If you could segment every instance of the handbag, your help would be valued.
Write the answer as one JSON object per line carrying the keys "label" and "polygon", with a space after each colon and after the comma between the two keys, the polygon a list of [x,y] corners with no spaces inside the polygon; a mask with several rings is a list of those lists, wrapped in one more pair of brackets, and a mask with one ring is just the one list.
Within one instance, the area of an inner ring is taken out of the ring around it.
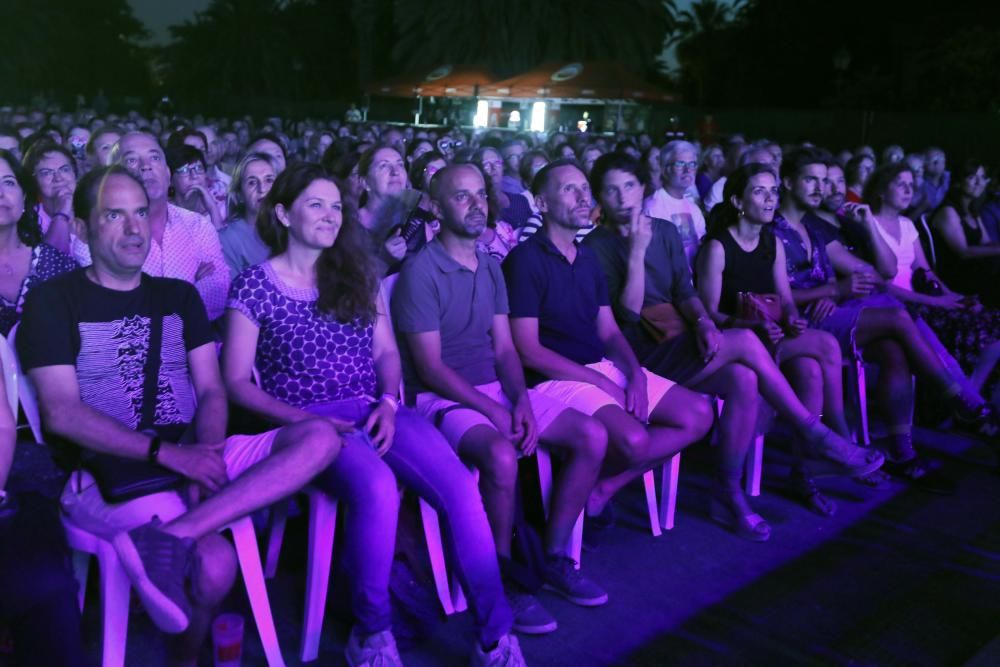
{"label": "handbag", "polygon": [[642,328],[657,344],[677,337],[687,330],[687,323],[672,303],[663,303],[643,308],[640,312],[640,324]]}
{"label": "handbag", "polygon": [[940,296],[944,294],[943,287],[939,281],[931,277],[927,271],[921,267],[913,271],[911,282],[911,286],[915,292],[922,294],[934,296]]}
{"label": "handbag", "polygon": [[[143,460],[130,459],[108,454],[85,451],[82,457],[82,465],[94,478],[104,500],[110,503],[119,503],[154,493],[178,488],[185,481],[182,476],[158,464]],[[184,439],[185,433],[190,431],[188,424],[154,425],[155,419],[158,378],[161,360],[163,317],[156,298],[150,295],[153,303],[150,321],[150,337],[144,373],[142,408],[139,430],[150,435],[158,435],[165,440],[177,443]]]}
{"label": "handbag", "polygon": [[780,298],[777,294],[771,293],[738,292],[738,318],[758,322],[769,322],[780,323],[782,316],[782,306]]}

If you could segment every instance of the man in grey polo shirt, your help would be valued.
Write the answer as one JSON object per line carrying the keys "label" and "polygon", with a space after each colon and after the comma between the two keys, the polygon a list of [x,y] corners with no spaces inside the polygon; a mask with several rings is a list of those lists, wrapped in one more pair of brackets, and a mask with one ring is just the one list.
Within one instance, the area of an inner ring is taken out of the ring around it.
{"label": "man in grey polo shirt", "polygon": [[[522,367],[512,341],[508,319],[508,303],[503,275],[495,259],[476,250],[476,241],[486,226],[487,197],[483,174],[474,165],[455,165],[437,172],[431,183],[431,198],[442,228],[438,237],[405,263],[393,293],[391,304],[395,326],[401,335],[407,394],[415,399],[417,410],[435,422],[463,460],[479,469],[484,502],[504,571],[510,556],[518,456],[533,454],[538,442],[562,450],[564,467],[554,492],[544,542],[546,554],[545,586],[579,605],[594,606],[607,602],[607,593],[583,577],[563,551],[574,525],[595,482],[604,457],[607,435],[598,421],[527,389]],[[515,612],[514,630],[532,633],[551,632],[557,624],[532,596],[506,581],[506,588]]]}

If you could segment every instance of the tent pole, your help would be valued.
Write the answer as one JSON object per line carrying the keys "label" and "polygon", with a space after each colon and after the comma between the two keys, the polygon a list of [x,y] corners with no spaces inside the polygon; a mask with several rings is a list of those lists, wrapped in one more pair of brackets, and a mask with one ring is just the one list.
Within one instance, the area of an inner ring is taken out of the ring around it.
{"label": "tent pole", "polygon": [[414,125],[419,125],[421,121],[423,103],[423,99],[422,95],[417,95],[418,107],[415,116]]}

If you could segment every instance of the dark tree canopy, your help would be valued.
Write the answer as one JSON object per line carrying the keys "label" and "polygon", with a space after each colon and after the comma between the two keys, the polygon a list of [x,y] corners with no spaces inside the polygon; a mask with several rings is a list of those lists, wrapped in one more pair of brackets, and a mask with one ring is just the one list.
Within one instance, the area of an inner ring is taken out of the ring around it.
{"label": "dark tree canopy", "polygon": [[68,99],[79,92],[89,96],[102,89],[109,95],[145,95],[149,89],[150,72],[146,55],[139,43],[147,35],[144,26],[134,16],[127,0],[3,0],[0,39],[4,52],[0,62],[0,87],[6,99],[24,101],[35,93],[51,92],[61,99]]}
{"label": "dark tree canopy", "polygon": [[[749,0],[730,16],[717,21],[707,30],[697,23],[682,21],[678,47],[682,88],[689,103],[727,107],[778,106],[804,108],[842,108],[892,110],[957,110],[980,111],[1000,109],[1000,91],[995,84],[995,73],[1000,65],[1000,5],[969,0],[954,0],[945,5],[927,0],[842,0],[834,5],[822,0]],[[709,5],[720,5],[712,0],[701,0],[692,8],[692,16]]]}

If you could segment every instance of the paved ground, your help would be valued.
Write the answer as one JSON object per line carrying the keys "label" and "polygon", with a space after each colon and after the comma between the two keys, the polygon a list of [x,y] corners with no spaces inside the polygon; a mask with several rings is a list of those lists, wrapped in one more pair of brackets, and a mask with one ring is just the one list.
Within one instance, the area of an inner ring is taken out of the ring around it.
{"label": "paved ground", "polygon": [[[530,665],[928,665],[1000,665],[1000,493],[1000,476],[993,472],[993,454],[982,444],[959,437],[922,433],[920,439],[942,457],[961,484],[956,497],[931,496],[896,484],[875,491],[848,481],[829,481],[823,486],[841,507],[833,520],[815,516],[783,496],[779,485],[784,468],[770,457],[764,475],[765,491],[753,504],[773,525],[773,538],[766,544],[747,543],[719,529],[707,518],[708,455],[704,452],[687,453],[682,464],[677,528],[653,539],[645,523],[640,485],[627,490],[617,502],[619,521],[600,550],[584,554],[584,570],[608,589],[611,602],[598,609],[582,609],[543,593],[542,600],[557,617],[562,627],[550,636],[520,640]],[[304,582],[298,556],[305,542],[302,521],[290,521],[281,571],[269,589],[287,664],[296,666]],[[447,620],[431,619],[428,638],[403,650],[406,665],[466,665],[471,625],[467,612]],[[163,663],[161,639],[141,614],[132,614],[128,664],[155,667]],[[318,665],[340,665],[346,625],[337,600],[332,601]],[[248,618],[245,665],[264,664],[240,585],[225,605]],[[85,626],[97,656],[97,603],[85,612]]]}

